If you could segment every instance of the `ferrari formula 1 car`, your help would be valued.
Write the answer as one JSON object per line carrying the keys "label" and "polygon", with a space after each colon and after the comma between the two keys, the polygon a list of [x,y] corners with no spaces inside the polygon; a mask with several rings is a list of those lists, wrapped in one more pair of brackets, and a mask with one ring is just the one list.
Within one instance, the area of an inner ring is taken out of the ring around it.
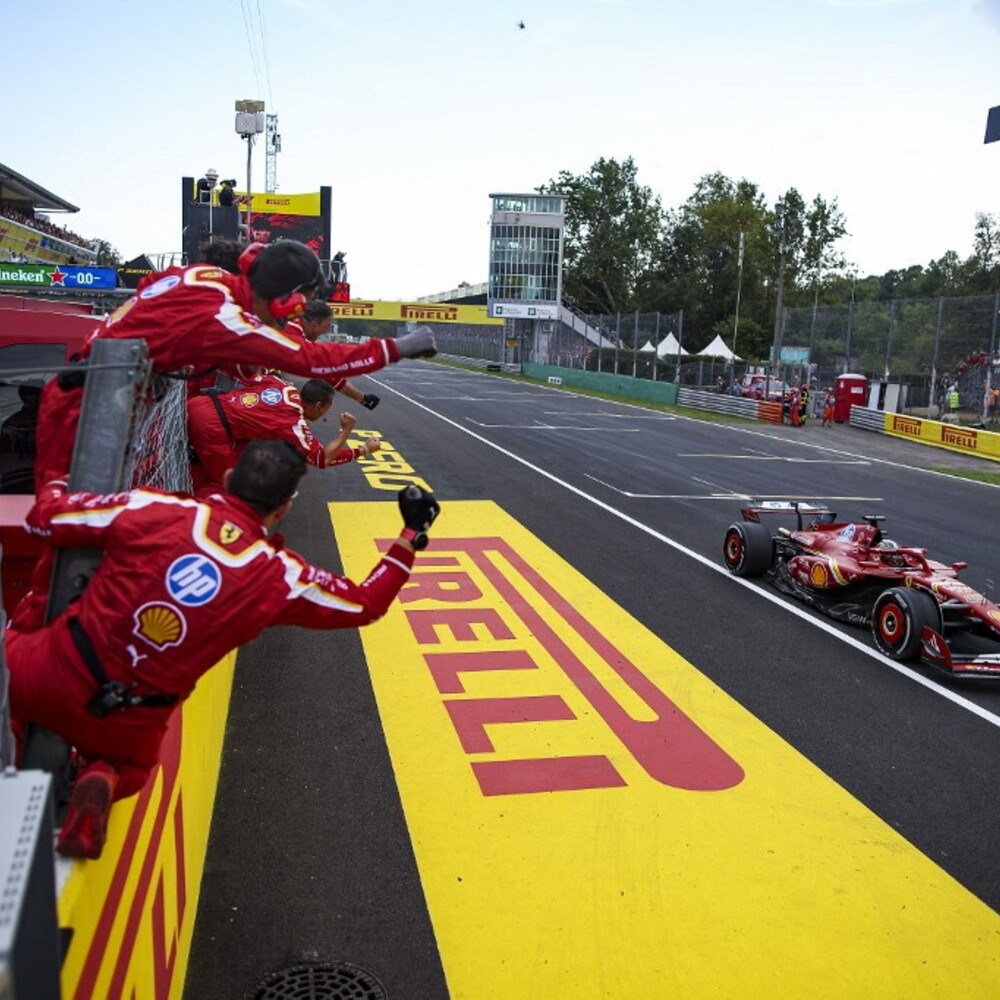
{"label": "ferrari formula 1 car", "polygon": [[[840,621],[871,628],[876,647],[896,661],[920,660],[953,676],[1000,677],[1000,606],[957,579],[966,562],[946,565],[927,558],[926,549],[902,547],[882,535],[882,515],[867,515],[859,522],[838,522],[834,512],[823,506],[798,502],[774,501],[753,503],[742,509],[743,521],[730,525],[725,535],[724,562],[731,573],[744,577],[766,577],[780,592],[788,594]],[[773,529],[761,520],[780,521],[780,516],[795,527],[777,524]]]}

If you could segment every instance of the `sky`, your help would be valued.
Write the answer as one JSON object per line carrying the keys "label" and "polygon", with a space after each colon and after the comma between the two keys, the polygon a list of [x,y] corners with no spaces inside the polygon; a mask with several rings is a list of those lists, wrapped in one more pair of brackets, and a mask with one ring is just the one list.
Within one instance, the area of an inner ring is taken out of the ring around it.
{"label": "sky", "polygon": [[[668,209],[681,207],[703,175],[716,172],[755,183],[770,204],[789,188],[839,204],[850,233],[838,247],[861,276],[936,260],[950,250],[969,257],[977,212],[1000,213],[1000,143],[983,144],[988,109],[1000,103],[1000,0],[278,0],[23,2],[0,0],[4,44],[0,162],[80,208],[77,214],[51,217],[82,236],[107,239],[125,258],[180,250],[180,177],[199,177],[210,167],[246,186],[247,143],[234,130],[236,99],[260,99],[278,119],[277,191],[292,194],[332,187],[332,249],[345,251],[354,298],[408,299],[486,280],[491,192],[529,192],[565,171],[583,175],[598,158],[634,159],[638,177]],[[251,151],[255,191],[264,189],[265,153],[262,137]]]}

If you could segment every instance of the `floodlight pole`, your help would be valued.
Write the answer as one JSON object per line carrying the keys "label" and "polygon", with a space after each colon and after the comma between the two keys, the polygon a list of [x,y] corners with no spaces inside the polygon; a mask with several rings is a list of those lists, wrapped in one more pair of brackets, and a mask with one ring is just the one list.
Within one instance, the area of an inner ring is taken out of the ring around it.
{"label": "floodlight pole", "polygon": [[732,349],[733,357],[731,360],[731,373],[730,382],[735,382],[735,368],[737,352],[736,348],[737,344],[738,328],[742,281],[744,258],[744,234],[742,230],[739,235],[738,262],[738,282],[735,308],[734,331],[733,345]]}
{"label": "floodlight pole", "polygon": [[264,101],[255,100],[236,100],[235,105],[236,114],[235,125],[237,134],[246,139],[248,144],[247,155],[247,179],[246,230],[247,242],[251,241],[250,228],[252,208],[251,168],[252,160],[252,149],[254,138],[265,131]]}
{"label": "floodlight pole", "polygon": [[247,193],[246,216],[245,223],[248,243],[252,241],[250,233],[252,198],[251,172],[253,135],[246,135],[247,147],[247,178],[246,187]]}

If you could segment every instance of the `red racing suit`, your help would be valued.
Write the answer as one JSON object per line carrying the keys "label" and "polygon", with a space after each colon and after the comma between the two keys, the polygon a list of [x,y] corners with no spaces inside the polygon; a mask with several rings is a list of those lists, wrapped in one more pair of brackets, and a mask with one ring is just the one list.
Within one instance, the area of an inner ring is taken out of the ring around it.
{"label": "red racing suit", "polygon": [[[252,292],[248,278],[204,264],[171,268],[143,278],[134,296],[114,311],[90,337],[82,353],[85,358],[95,338],[145,339],[155,371],[171,373],[192,365],[197,373],[213,366],[259,365],[310,378],[345,378],[374,371],[400,359],[395,339],[373,339],[363,344],[313,343],[267,326],[252,311]],[[53,379],[43,389],[37,432],[36,493],[51,479],[64,477],[70,465],[82,395],[82,387],[61,388],[59,379]]]}
{"label": "red racing suit", "polygon": [[[294,320],[290,320],[283,329],[283,332],[290,337],[300,340],[307,343],[311,341],[306,337],[304,330],[300,324]],[[348,380],[346,376],[317,376],[332,386],[335,391],[340,391]]]}
{"label": "red racing suit", "polygon": [[45,727],[72,743],[87,760],[106,759],[122,776],[115,797],[126,797],[139,789],[157,761],[160,742],[173,707],[132,706],[98,718],[85,708],[99,689],[71,632],[82,625],[109,679],[136,685],[134,695],[187,698],[199,678],[229,651],[244,644],[272,625],[296,625],[318,629],[357,628],[381,618],[409,576],[414,556],[407,548],[393,543],[361,585],[308,563],[300,555],[284,548],[280,536],[267,537],[261,518],[247,505],[231,495],[213,494],[202,499],[147,490],[108,495],[66,492],[62,484],[48,484],[27,517],[29,530],[60,546],[97,546],[105,550],[102,563],[80,599],[49,625],[33,633],[6,632],[6,650],[10,679],[10,702],[15,731],[22,735],[30,722]]}
{"label": "red racing suit", "polygon": [[192,477],[196,493],[210,483],[221,487],[224,472],[233,466],[248,443],[255,439],[278,439],[286,441],[302,454],[308,464],[321,468],[345,463],[367,454],[363,448],[341,448],[332,462],[328,461],[323,444],[313,435],[303,414],[298,388],[275,375],[265,374],[242,384],[228,393],[216,396],[200,395],[188,400],[188,436],[199,463],[192,465]]}

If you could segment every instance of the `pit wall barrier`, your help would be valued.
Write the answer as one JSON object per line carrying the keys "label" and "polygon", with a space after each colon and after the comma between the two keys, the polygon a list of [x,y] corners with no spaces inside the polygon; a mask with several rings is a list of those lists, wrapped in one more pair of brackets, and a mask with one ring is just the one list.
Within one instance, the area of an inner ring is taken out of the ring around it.
{"label": "pit wall barrier", "polygon": [[91,1000],[100,997],[140,1000],[178,1000],[182,997],[215,798],[236,655],[232,653],[201,678],[194,693],[174,715],[162,746],[161,763],[138,795],[115,803],[112,810],[107,843],[100,859],[93,861],[58,861],[59,896],[58,907],[59,924],[68,940],[61,974],[62,1000]]}
{"label": "pit wall barrier", "polygon": [[854,405],[851,409],[849,422],[852,426],[883,433],[983,459],[1000,462],[1000,433],[983,429],[960,426],[955,424],[882,411]]}
{"label": "pit wall barrier", "polygon": [[521,367],[525,376],[549,383],[598,391],[627,398],[670,405],[676,405],[739,416],[745,418],[780,423],[782,419],[781,403],[758,401],[679,386],[675,383],[659,382],[622,375],[579,370],[524,362]]}

